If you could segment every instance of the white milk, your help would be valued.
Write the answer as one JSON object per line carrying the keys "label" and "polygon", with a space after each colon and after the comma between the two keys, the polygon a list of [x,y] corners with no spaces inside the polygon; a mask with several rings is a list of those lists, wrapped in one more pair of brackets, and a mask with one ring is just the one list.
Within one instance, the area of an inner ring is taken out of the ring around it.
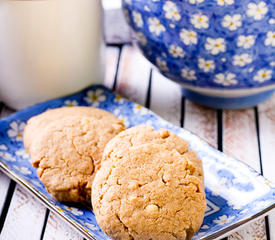
{"label": "white milk", "polygon": [[102,41],[101,20],[101,9],[100,0],[0,0],[0,99],[16,109],[22,108],[31,104],[71,93],[79,90],[94,83],[100,82],[102,75],[102,68],[101,63],[102,57],[101,51],[103,47]]}

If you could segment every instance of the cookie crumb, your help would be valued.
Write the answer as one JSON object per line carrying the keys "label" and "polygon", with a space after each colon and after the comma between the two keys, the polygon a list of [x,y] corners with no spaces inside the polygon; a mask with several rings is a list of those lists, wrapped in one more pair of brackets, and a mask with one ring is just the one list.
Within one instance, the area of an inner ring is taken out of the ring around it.
{"label": "cookie crumb", "polygon": [[159,208],[158,206],[154,204],[149,204],[151,205],[147,205],[146,208],[145,208],[148,213],[152,214],[158,212]]}
{"label": "cookie crumb", "polygon": [[138,189],[139,185],[137,182],[131,181],[128,183],[128,187],[131,191],[132,190]]}
{"label": "cookie crumb", "polygon": [[162,178],[162,182],[165,184],[169,182],[170,178],[171,177],[167,174],[163,174]]}
{"label": "cookie crumb", "polygon": [[129,197],[129,201],[131,201],[133,203],[137,202],[137,198],[138,200],[137,196],[133,195],[130,195]]}
{"label": "cookie crumb", "polygon": [[161,138],[166,138],[170,136],[170,134],[168,130],[164,129],[162,129],[161,131],[160,129],[160,134]]}

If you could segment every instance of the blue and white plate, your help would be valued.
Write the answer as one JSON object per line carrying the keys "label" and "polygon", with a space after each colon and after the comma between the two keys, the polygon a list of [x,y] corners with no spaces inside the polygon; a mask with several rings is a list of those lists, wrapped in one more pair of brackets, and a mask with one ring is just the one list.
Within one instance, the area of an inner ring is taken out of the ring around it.
{"label": "blue and white plate", "polygon": [[225,234],[239,226],[266,213],[275,207],[275,186],[258,173],[241,162],[225,155],[207,144],[198,137],[184,129],[175,126],[167,122],[147,109],[142,107],[137,104],[124,99],[102,86],[93,86],[74,95],[46,102],[26,109],[18,112],[0,121],[0,166],[2,170],[30,191],[46,204],[49,208],[60,215],[82,233],[85,237],[100,240],[110,239],[101,230],[97,224],[95,217],[91,209],[71,207],[54,200],[47,192],[37,176],[36,170],[32,168],[29,157],[24,148],[22,140],[23,129],[27,120],[33,116],[52,108],[77,105],[97,107],[108,111],[114,114],[123,121],[127,127],[143,124],[152,126],[157,129],[162,128],[167,128],[190,142],[190,147],[197,152],[200,159],[202,159],[205,173],[205,177],[207,204],[207,208],[203,224],[200,230],[192,239],[212,239]]}

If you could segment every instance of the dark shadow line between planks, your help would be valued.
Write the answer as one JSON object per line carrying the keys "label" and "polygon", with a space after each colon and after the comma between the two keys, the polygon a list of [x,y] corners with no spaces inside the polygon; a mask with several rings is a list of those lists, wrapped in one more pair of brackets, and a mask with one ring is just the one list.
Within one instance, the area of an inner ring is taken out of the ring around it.
{"label": "dark shadow line between planks", "polygon": [[[223,111],[222,109],[218,109],[217,112],[217,142],[218,150],[223,152]],[[228,237],[224,237],[226,238],[220,239],[223,240],[228,240]]]}
{"label": "dark shadow line between planks", "polygon": [[[5,201],[3,207],[0,217],[0,235],[2,231],[4,226],[4,223],[6,219],[9,208],[11,201],[15,188],[16,184],[15,181],[11,180],[10,181],[10,182],[8,190]],[[0,112],[2,113],[3,110],[5,105],[3,104],[5,103],[0,102]]]}
{"label": "dark shadow line between planks", "polygon": [[[122,53],[123,46],[121,45],[117,45],[117,46],[119,49],[119,53],[116,69],[116,71],[113,84],[112,91],[115,91],[117,86],[116,87],[117,83],[117,79],[119,70],[121,57]],[[108,44],[107,46],[109,46]]]}
{"label": "dark shadow line between planks", "polygon": [[262,152],[261,148],[260,135],[259,122],[258,109],[256,106],[254,109],[255,122],[256,126],[257,139],[258,147],[259,153],[258,151],[260,163],[260,171],[261,175],[263,175],[263,171],[262,158]]}
{"label": "dark shadow line between planks", "polygon": [[123,44],[125,43],[105,43],[105,46],[108,47],[115,47],[120,48],[124,45],[131,45],[127,43]]}
{"label": "dark shadow line between planks", "polygon": [[217,142],[218,150],[223,152],[223,110],[219,109],[217,111]]}
{"label": "dark shadow line between planks", "polygon": [[146,108],[150,109],[151,101],[151,96],[152,80],[152,76],[153,72],[152,67],[150,70],[149,81],[148,85],[146,98],[145,105]]}
{"label": "dark shadow line between planks", "polygon": [[43,226],[41,231],[40,240],[43,240],[47,224],[49,216],[50,211],[48,210],[50,209],[46,208],[46,213],[45,214]]}
{"label": "dark shadow line between planks", "polygon": [[180,125],[183,129],[184,126],[185,118],[185,98],[182,93],[181,102],[181,112]]}
{"label": "dark shadow line between planks", "polygon": [[10,205],[15,188],[16,184],[15,181],[11,180],[10,181],[10,182],[7,195],[5,200],[2,212],[0,218],[0,235],[2,231],[4,226],[4,223],[6,219]]}
{"label": "dark shadow line between planks", "polygon": [[[257,138],[259,154],[260,164],[260,170],[262,176],[264,174],[263,170],[262,157],[261,143],[260,138],[260,130],[259,119],[258,106],[254,107],[254,111],[256,127]],[[265,224],[266,236],[267,240],[268,240],[272,239],[270,238],[269,221],[268,216],[266,216],[265,219]]]}

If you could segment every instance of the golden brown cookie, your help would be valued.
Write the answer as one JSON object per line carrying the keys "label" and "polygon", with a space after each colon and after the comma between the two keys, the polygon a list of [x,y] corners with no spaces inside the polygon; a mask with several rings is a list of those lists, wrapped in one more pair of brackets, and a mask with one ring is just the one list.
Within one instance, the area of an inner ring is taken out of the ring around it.
{"label": "golden brown cookie", "polygon": [[29,150],[32,160],[33,166],[37,168],[37,172],[39,177],[49,193],[59,201],[73,202],[90,201],[91,195],[91,185],[96,171],[100,168],[102,155],[104,148],[108,141],[124,129],[120,121],[108,113],[104,116],[104,110],[98,119],[94,115],[91,117],[78,114],[74,116],[59,116],[59,119],[51,119],[47,124],[44,118],[42,123],[45,124],[44,128],[40,128],[39,133],[33,140],[30,145]]}
{"label": "golden brown cookie", "polygon": [[122,132],[110,141],[106,146],[103,157],[104,161],[101,168],[97,173],[93,183],[92,200],[93,209],[98,223],[102,230],[113,239],[120,240],[132,240],[183,239],[181,240],[190,239],[193,235],[200,227],[203,220],[206,204],[203,181],[202,165],[196,154],[188,149],[187,144],[184,140],[166,130],[154,131],[151,128],[140,126]]}
{"label": "golden brown cookie", "polygon": [[64,107],[52,109],[50,109],[36,116],[35,116],[28,120],[27,124],[24,131],[24,144],[27,150],[29,150],[31,143],[33,143],[35,138],[39,135],[42,129],[43,129],[49,124],[53,121],[58,120],[64,117],[71,116],[82,116],[92,117],[98,120],[108,121],[113,122],[117,122],[117,118],[115,116],[108,112],[100,109],[89,107],[80,106],[76,106],[74,107]]}
{"label": "golden brown cookie", "polygon": [[163,129],[156,131],[151,127],[142,125],[140,126],[133,127],[122,132],[109,142],[104,151],[104,159],[112,152],[116,152],[129,147],[151,142],[159,144],[164,144],[167,148],[172,149],[176,149],[180,154],[184,153],[188,151],[188,143],[184,140],[173,133],[165,129]]}

